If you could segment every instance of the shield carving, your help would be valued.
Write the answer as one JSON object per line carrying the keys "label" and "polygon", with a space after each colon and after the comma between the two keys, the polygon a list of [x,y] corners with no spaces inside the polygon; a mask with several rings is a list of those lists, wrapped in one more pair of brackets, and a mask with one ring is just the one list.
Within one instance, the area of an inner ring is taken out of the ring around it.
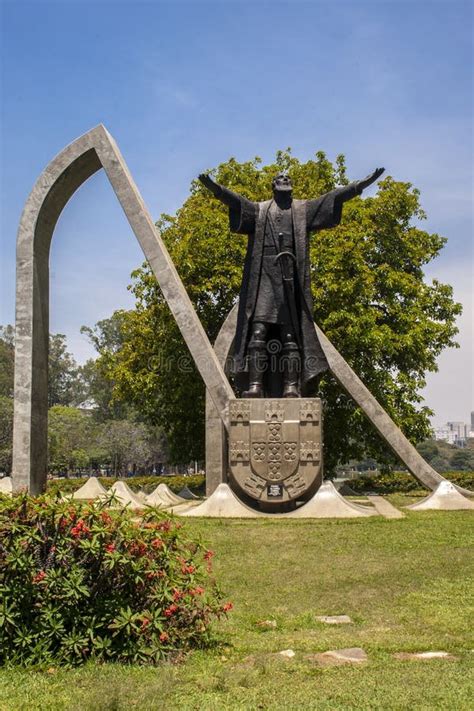
{"label": "shield carving", "polygon": [[319,400],[299,399],[290,400],[276,399],[240,399],[230,405],[229,463],[232,479],[252,498],[267,502],[286,501],[300,497],[314,484],[321,472],[321,409]]}
{"label": "shield carving", "polygon": [[251,421],[249,430],[251,446],[251,469],[258,475],[272,481],[281,481],[295,472],[298,466],[300,442],[299,423],[268,421]]}

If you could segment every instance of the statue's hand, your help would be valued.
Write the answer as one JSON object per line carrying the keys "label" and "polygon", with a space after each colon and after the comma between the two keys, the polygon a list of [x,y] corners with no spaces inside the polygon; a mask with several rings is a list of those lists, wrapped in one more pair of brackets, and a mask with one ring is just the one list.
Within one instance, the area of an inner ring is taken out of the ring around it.
{"label": "statue's hand", "polygon": [[214,186],[216,185],[209,175],[203,173],[198,176],[198,178],[203,185],[209,189],[211,190],[216,187]]}
{"label": "statue's hand", "polygon": [[369,175],[364,179],[357,182],[357,186],[360,192],[361,192],[368,187],[373,183],[383,174],[385,169],[383,168],[377,168],[373,173]]}

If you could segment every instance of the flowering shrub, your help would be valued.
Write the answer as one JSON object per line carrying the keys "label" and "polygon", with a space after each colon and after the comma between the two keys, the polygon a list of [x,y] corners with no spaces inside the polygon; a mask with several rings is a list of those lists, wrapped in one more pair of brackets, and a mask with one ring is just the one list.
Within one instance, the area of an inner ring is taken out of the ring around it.
{"label": "flowering shrub", "polygon": [[89,658],[139,663],[155,663],[161,659],[175,657],[192,648],[210,643],[210,621],[227,613],[232,603],[223,604],[216,584],[211,577],[212,553],[185,535],[179,522],[157,511],[148,511],[139,520],[130,511],[108,511],[105,503],[90,503],[54,500],[47,496],[36,499],[22,495],[0,501],[0,664],[9,661],[25,664],[78,664]]}

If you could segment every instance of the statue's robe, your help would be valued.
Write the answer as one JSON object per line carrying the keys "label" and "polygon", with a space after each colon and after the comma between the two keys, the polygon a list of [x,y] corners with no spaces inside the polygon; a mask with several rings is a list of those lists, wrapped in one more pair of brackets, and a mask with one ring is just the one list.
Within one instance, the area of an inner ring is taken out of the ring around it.
{"label": "statue's robe", "polygon": [[[291,205],[295,254],[296,258],[295,301],[297,306],[299,323],[299,340],[301,348],[301,391],[303,395],[308,394],[313,380],[328,368],[327,360],[317,338],[313,318],[313,305],[310,284],[309,235],[319,230],[335,227],[340,223],[343,203],[360,193],[355,182],[328,193],[314,200],[293,200]],[[239,300],[238,317],[232,357],[230,361],[230,372],[234,377],[238,388],[242,390],[247,387],[248,373],[246,356],[251,324],[258,296],[264,240],[268,211],[272,200],[256,203],[234,193],[232,205],[229,209],[230,230],[234,232],[249,236]]]}

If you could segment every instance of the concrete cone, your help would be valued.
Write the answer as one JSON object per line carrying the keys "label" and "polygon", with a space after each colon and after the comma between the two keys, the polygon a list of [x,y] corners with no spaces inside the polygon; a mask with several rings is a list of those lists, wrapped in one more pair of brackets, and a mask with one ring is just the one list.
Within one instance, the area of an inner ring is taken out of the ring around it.
{"label": "concrete cone", "polygon": [[229,518],[259,518],[264,516],[264,515],[244,505],[235,495],[229,486],[225,483],[221,483],[209,498],[199,505],[185,511],[176,512],[183,516],[190,517],[206,517]]}
{"label": "concrete cone", "polygon": [[200,497],[196,496],[186,485],[179,493],[178,496],[185,500],[199,500]]}
{"label": "concrete cone", "polygon": [[406,508],[414,511],[433,510],[462,510],[467,509],[474,510],[474,503],[462,495],[453,484],[447,481],[442,481],[431,494],[419,502],[408,506]]}
{"label": "concrete cone", "polygon": [[103,486],[96,477],[90,477],[85,483],[85,484],[73,493],[72,498],[80,500],[92,500],[99,497],[107,494],[107,490]]}
{"label": "concrete cone", "polygon": [[108,494],[114,493],[118,501],[118,505],[132,509],[132,510],[143,509],[146,505],[139,499],[125,482],[117,480],[109,490]]}
{"label": "concrete cone", "polygon": [[13,491],[12,482],[12,481],[11,477],[4,477],[0,479],[0,494],[11,496]]}
{"label": "concrete cone", "polygon": [[377,514],[376,510],[353,503],[349,501],[339,494],[331,481],[325,481],[321,486],[313,497],[305,504],[294,511],[282,515],[282,517],[289,518],[355,518],[372,516]]}
{"label": "concrete cone", "polygon": [[168,500],[170,504],[174,506],[186,503],[186,500],[181,497],[176,495],[166,484],[162,483],[158,485],[156,490],[160,493],[162,500]]}

